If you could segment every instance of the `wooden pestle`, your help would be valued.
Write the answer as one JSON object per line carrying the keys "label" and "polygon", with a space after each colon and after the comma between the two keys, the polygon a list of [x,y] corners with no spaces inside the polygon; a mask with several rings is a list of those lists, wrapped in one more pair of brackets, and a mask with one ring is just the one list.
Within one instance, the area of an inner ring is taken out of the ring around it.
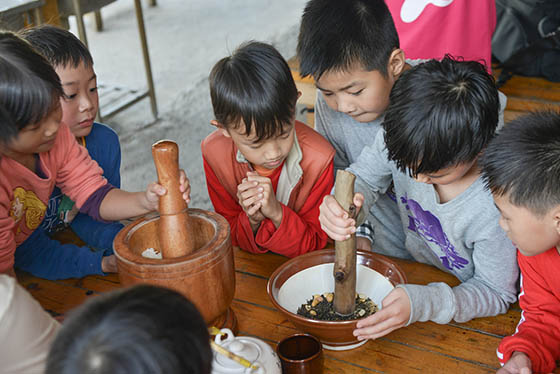
{"label": "wooden pestle", "polygon": [[158,176],[158,183],[167,189],[167,193],[159,198],[159,209],[160,217],[158,221],[158,230],[160,249],[163,258],[172,258],[184,256],[189,254],[195,250],[195,238],[192,225],[188,213],[188,207],[184,199],[180,190],[178,158],[178,147],[175,142],[168,140],[162,140],[152,144],[152,153]]}
{"label": "wooden pestle", "polygon": [[[333,270],[333,274],[335,282],[335,288],[333,305],[336,313],[343,316],[353,314],[355,309],[356,287],[356,255],[356,237],[353,233],[349,239],[342,241],[335,241],[335,261]],[[352,219],[356,217],[356,210],[353,202],[355,175],[349,172],[342,170],[338,170],[336,175],[335,188],[335,197],[337,201]]]}

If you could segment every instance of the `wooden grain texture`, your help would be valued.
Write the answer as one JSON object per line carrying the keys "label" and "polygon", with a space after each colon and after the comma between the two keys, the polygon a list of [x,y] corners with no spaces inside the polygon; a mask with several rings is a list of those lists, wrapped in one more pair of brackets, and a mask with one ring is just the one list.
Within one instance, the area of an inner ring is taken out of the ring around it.
{"label": "wooden grain texture", "polygon": [[[440,325],[432,322],[418,323],[397,330],[375,341],[370,341],[360,348],[344,352],[325,351],[325,373],[462,373],[494,373],[499,366],[495,351],[502,336],[512,333],[519,319],[519,308],[515,304],[507,313],[499,316],[475,319],[467,323]],[[251,335],[262,339],[274,347],[282,339],[297,332],[293,324],[274,308],[268,297],[266,286],[271,273],[288,258],[273,254],[254,255],[234,248],[236,289],[231,306],[238,319],[239,335]],[[117,275],[96,276],[60,281],[42,280],[18,271],[18,279],[45,308],[55,315],[63,314],[92,297],[121,287]],[[458,279],[431,266],[398,259],[393,259],[405,272],[410,282],[421,284],[440,281],[453,285],[458,284]]]}
{"label": "wooden grain texture", "polygon": [[[335,283],[333,306],[336,313],[343,316],[347,316],[353,314],[355,310],[356,288],[356,236],[354,232],[348,239],[341,241],[335,241],[335,258],[333,270],[333,275]],[[354,187],[355,175],[344,170],[338,170],[336,174],[335,187],[335,198],[338,203],[350,217],[355,218],[356,209],[353,203]]]}
{"label": "wooden grain texture", "polygon": [[180,174],[178,160],[179,149],[176,143],[168,140],[163,140],[157,142],[152,145],[152,153],[158,176],[158,183],[165,187],[168,192],[164,195],[159,197],[159,208],[160,218],[158,222],[158,230],[160,246],[159,250],[162,254],[162,258],[175,258],[185,256],[195,251],[195,233],[187,210],[188,206],[183,198],[180,188],[179,178]]}

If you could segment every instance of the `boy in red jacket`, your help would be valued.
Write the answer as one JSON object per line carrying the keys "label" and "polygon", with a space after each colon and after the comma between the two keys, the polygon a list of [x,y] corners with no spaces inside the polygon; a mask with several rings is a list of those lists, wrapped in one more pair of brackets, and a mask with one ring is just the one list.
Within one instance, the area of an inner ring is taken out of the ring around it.
{"label": "boy in red jacket", "polygon": [[220,60],[213,68],[209,78],[211,97],[215,118],[210,123],[218,128],[202,142],[202,153],[209,195],[216,211],[227,219],[230,225],[233,244],[253,253],[263,253],[270,251],[291,257],[325,247],[328,238],[322,230],[318,220],[320,204],[324,196],[329,194],[334,184],[333,164],[334,150],[322,136],[304,124],[295,120],[296,101],[299,95],[287,63],[273,46],[253,41],[242,45],[231,55]]}
{"label": "boy in red jacket", "polygon": [[522,310],[521,318],[514,334],[503,339],[498,348],[497,354],[503,366],[497,373],[512,373],[553,372],[556,366],[556,360],[560,359],[560,164],[560,112],[535,112],[519,118],[508,124],[486,149],[482,162],[483,174],[488,187],[492,191],[495,203],[501,213],[500,225],[518,248],[518,261],[521,272],[521,288],[519,303]]}

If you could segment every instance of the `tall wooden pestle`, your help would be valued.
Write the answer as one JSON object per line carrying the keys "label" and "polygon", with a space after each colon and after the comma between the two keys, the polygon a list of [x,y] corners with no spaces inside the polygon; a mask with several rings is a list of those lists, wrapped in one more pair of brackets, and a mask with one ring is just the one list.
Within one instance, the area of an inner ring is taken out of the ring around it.
{"label": "tall wooden pestle", "polygon": [[184,256],[189,254],[195,250],[195,238],[192,225],[188,213],[188,207],[184,199],[180,190],[178,158],[178,147],[175,142],[168,140],[162,140],[152,144],[152,153],[157,172],[159,185],[160,184],[167,189],[167,193],[159,198],[159,210],[160,216],[158,226],[158,232],[160,245],[160,249],[163,258],[172,258]]}
{"label": "tall wooden pestle", "polygon": [[[336,313],[343,316],[353,314],[355,309],[356,287],[356,263],[357,259],[356,248],[356,237],[353,233],[348,240],[340,241],[335,241],[335,261],[333,270],[333,274],[335,282],[335,288],[333,305]],[[356,209],[353,203],[355,175],[349,172],[342,170],[338,170],[336,175],[335,188],[335,197],[337,201],[352,219],[356,217]]]}

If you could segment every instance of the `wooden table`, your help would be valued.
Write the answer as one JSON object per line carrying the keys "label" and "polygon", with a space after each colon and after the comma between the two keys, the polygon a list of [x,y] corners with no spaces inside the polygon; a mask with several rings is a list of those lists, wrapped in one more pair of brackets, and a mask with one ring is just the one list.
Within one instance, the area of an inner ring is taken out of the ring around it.
{"label": "wooden table", "polygon": [[[410,373],[414,372],[433,373],[482,373],[495,372],[499,365],[495,352],[502,337],[513,332],[520,316],[520,311],[516,303],[506,314],[495,317],[477,319],[463,324],[453,323],[442,325],[430,322],[419,323],[397,330],[378,340],[370,341],[360,348],[343,352],[325,351],[325,372],[345,374],[352,373]],[[266,341],[274,347],[279,340],[297,331],[293,325],[274,309],[267,295],[266,286],[269,277],[276,268],[288,259],[274,254],[253,255],[235,248],[236,290],[232,307],[238,319],[239,335],[253,335]],[[59,281],[50,281],[39,279],[23,272],[18,272],[18,279],[45,308],[54,315],[61,315],[88,299],[100,293],[120,288],[117,274]],[[451,285],[459,284],[456,278],[431,266],[398,259],[393,259],[404,271],[410,283],[423,284],[436,281],[444,281]]]}

